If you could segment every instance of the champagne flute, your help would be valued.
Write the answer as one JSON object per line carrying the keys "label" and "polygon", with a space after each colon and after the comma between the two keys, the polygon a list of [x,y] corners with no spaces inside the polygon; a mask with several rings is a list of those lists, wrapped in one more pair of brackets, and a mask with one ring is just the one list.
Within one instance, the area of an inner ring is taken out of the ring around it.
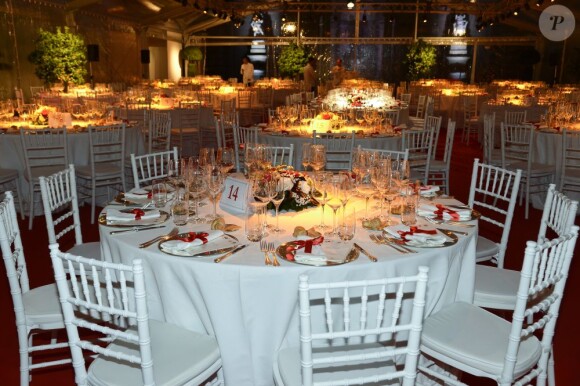
{"label": "champagne flute", "polygon": [[303,170],[306,171],[308,170],[308,166],[310,166],[311,162],[311,142],[307,142],[302,144],[302,156],[301,163],[302,161]]}
{"label": "champagne flute", "polygon": [[210,222],[223,216],[217,214],[217,199],[224,187],[224,178],[219,168],[215,166],[213,167],[206,167],[205,172],[205,179],[206,187],[209,193],[213,208],[212,214],[207,216],[208,221]]}
{"label": "champagne flute", "polygon": [[333,176],[331,175],[327,177],[331,180],[327,182],[327,189],[328,195],[327,193],[328,198],[327,205],[330,206],[333,211],[333,224],[331,232],[328,233],[333,236],[337,233],[337,228],[336,217],[338,209],[342,206],[342,202],[339,197],[338,189],[339,189],[337,181],[333,181]]}
{"label": "champagne flute", "polygon": [[215,164],[215,156],[214,149],[212,148],[202,148],[200,149],[199,158],[199,164],[202,169],[207,170],[205,169],[211,170]]}
{"label": "champagne flute", "polygon": [[275,193],[271,199],[271,200],[275,207],[276,225],[272,232],[276,233],[280,233],[285,231],[279,227],[279,208],[281,204],[285,198],[286,192],[284,189],[284,184],[279,178],[278,180],[272,181],[274,185]]}
{"label": "champagne flute", "polygon": [[320,171],[320,170],[324,169],[326,162],[326,150],[324,145],[311,145],[311,159],[310,164],[312,168],[316,171]]}
{"label": "champagne flute", "polygon": [[318,228],[325,229],[329,227],[324,224],[324,215],[326,202],[328,201],[327,190],[326,191],[325,178],[327,177],[327,173],[321,172],[317,172],[315,175],[315,187],[318,193],[316,198],[321,205],[321,222]]}
{"label": "champagne flute", "polygon": [[371,181],[370,170],[366,170],[361,176],[361,178],[357,188],[357,190],[365,199],[365,215],[362,220],[369,220],[368,209],[369,200],[375,192],[375,188]]}

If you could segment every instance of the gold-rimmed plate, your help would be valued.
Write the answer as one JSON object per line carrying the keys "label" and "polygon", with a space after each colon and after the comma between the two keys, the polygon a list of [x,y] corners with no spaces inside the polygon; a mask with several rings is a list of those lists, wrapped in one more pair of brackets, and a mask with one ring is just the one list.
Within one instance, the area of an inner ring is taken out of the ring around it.
{"label": "gold-rimmed plate", "polygon": [[416,240],[412,240],[408,241],[395,237],[390,233],[386,231],[383,231],[383,236],[387,242],[394,243],[392,244],[406,246],[416,248],[440,248],[452,246],[458,242],[458,236],[451,232],[438,229],[437,231],[441,233],[447,237],[446,241],[440,244],[438,244],[427,242],[419,242]]}
{"label": "gold-rimmed plate", "polygon": [[[106,215],[106,211],[100,214],[98,219],[99,225],[104,225],[109,227],[124,228],[142,227],[154,225],[161,224],[167,221],[170,217],[169,213],[159,209],[160,216],[155,218],[147,219],[136,220],[120,221],[107,221]],[[144,211],[148,211],[145,208]]]}
{"label": "gold-rimmed plate", "polygon": [[182,233],[165,240],[158,243],[158,247],[161,252],[174,256],[187,257],[199,257],[212,256],[229,252],[239,245],[239,241],[235,236],[225,233],[222,236],[203,244],[196,246],[192,246],[181,250],[165,247],[165,244],[169,241],[178,239],[189,236],[189,233]]}
{"label": "gold-rimmed plate", "polygon": [[280,258],[293,263],[312,266],[330,266],[346,264],[358,259],[360,253],[357,248],[352,247],[346,255],[335,250],[325,250],[326,259],[307,260],[297,261],[295,258],[296,251],[294,242],[287,242],[279,245],[276,249],[276,253]]}

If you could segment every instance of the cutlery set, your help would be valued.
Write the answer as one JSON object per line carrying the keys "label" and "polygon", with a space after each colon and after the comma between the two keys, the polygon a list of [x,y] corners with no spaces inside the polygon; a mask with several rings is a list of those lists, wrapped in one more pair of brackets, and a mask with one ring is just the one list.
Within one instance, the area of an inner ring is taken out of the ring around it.
{"label": "cutlery set", "polygon": [[[264,240],[260,240],[260,249],[262,253],[263,251],[265,258],[265,265],[272,266],[280,266],[280,264],[277,258],[275,250],[274,243],[271,242],[269,243]],[[272,257],[272,259],[270,259],[270,258],[270,253]]]}
{"label": "cutlery set", "polygon": [[371,234],[370,236],[371,240],[378,244],[386,245],[399,252],[403,254],[415,253],[415,251],[403,245],[399,244],[399,242],[390,237],[386,237],[382,235]]}

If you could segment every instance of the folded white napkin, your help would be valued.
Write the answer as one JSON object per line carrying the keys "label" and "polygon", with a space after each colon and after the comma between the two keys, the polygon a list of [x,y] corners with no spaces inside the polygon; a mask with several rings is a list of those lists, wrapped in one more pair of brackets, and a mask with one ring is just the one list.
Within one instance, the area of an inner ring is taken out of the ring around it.
{"label": "folded white napkin", "polygon": [[[168,250],[179,251],[187,250],[188,248],[195,247],[203,245],[203,241],[200,239],[196,239],[190,242],[179,240],[170,240],[164,243],[163,244],[163,248]],[[220,230],[212,230],[204,233],[209,234],[206,236],[207,242],[211,242],[211,241],[223,236],[224,232]],[[196,233],[202,233],[201,231]]]}
{"label": "folded white napkin", "polygon": [[134,189],[130,192],[124,193],[124,197],[127,199],[148,199],[148,195],[150,192],[144,189]]}
{"label": "folded white napkin", "polygon": [[[323,265],[327,263],[327,258],[323,250],[321,245],[313,245],[312,248],[311,253],[306,253],[304,248],[296,250],[294,258],[296,262],[315,265]],[[300,236],[296,239],[301,240],[307,240],[311,239],[310,237]]]}
{"label": "folded white napkin", "polygon": [[428,185],[426,186],[421,186],[419,191],[420,193],[420,195],[431,195],[434,193],[438,192],[440,189],[440,187],[436,185]]}
{"label": "folded white napkin", "polygon": [[[436,216],[435,212],[439,210],[436,205],[432,204],[421,204],[419,207],[417,212],[419,216],[423,216],[432,217]],[[467,220],[471,219],[472,209],[461,209],[444,207],[454,212],[459,216],[459,220]],[[442,217],[445,220],[455,220],[452,215],[448,211],[444,211]]]}
{"label": "folded white napkin", "polygon": [[[411,245],[432,246],[436,246],[444,244],[448,239],[447,237],[443,235],[438,233],[434,234],[420,233],[415,233],[411,235],[406,235],[405,238],[407,240],[407,244]],[[391,226],[384,228],[385,231],[394,237],[400,239],[402,238],[399,232],[409,232],[411,228],[403,224],[399,224],[397,225]],[[420,228],[418,229],[432,230],[428,228]]]}
{"label": "folded white napkin", "polygon": [[[109,223],[109,221],[136,221],[135,214],[133,213],[122,212],[122,211],[108,207],[106,213],[106,219]],[[142,214],[140,220],[145,220],[154,219],[160,217],[160,213],[159,210],[145,210],[143,216]]]}

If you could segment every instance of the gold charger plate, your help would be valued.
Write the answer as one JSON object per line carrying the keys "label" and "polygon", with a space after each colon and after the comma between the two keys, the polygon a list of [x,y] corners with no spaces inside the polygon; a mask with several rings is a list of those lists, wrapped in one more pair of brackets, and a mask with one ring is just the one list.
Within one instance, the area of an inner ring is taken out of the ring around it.
{"label": "gold charger plate", "polygon": [[[106,212],[104,212],[99,215],[98,222],[100,225],[104,225],[110,227],[123,228],[127,228],[142,227],[154,225],[161,224],[167,221],[170,217],[169,213],[159,209],[160,216],[156,218],[151,219],[139,220],[121,221],[107,222],[106,216]],[[148,209],[143,209],[146,211]]]}
{"label": "gold charger plate", "polygon": [[[288,243],[283,243],[276,248],[276,254],[281,258],[287,261],[294,263],[303,265],[316,266],[330,266],[346,264],[358,259],[360,252],[355,248],[353,246],[342,260],[328,260],[317,262],[305,262],[307,261],[300,262],[295,260],[294,257],[297,250],[289,250],[287,248],[296,244],[292,242],[286,242]],[[286,256],[291,255],[291,260]]]}
{"label": "gold charger plate", "polygon": [[401,239],[396,238],[391,234],[389,232],[383,231],[383,236],[388,240],[393,243],[397,245],[401,245],[416,248],[441,248],[451,246],[458,242],[458,236],[451,232],[445,231],[438,229],[438,231],[442,233],[450,239],[442,244],[430,244],[432,245],[410,241],[406,241]]}

